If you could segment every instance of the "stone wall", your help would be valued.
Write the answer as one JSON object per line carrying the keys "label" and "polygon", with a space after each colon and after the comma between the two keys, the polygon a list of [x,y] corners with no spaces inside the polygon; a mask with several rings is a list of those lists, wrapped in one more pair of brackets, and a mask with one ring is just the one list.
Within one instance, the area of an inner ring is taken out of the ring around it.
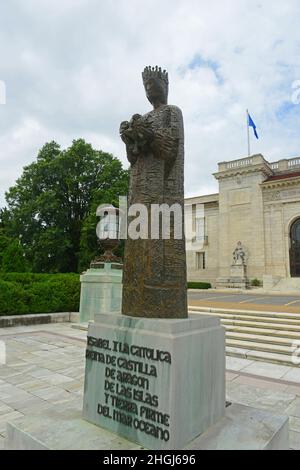
{"label": "stone wall", "polygon": [[[196,239],[191,244],[187,244],[187,256],[188,278],[189,281],[200,281],[209,282],[214,285],[215,281],[218,276],[218,250],[219,216],[219,212],[218,201],[216,197],[212,196],[209,200],[201,197],[197,198],[193,198],[190,200],[186,200],[186,204],[191,203],[200,207],[203,206],[204,227],[203,239],[197,240],[196,231],[194,234]],[[197,253],[205,253],[205,269],[197,267]],[[195,223],[189,222],[189,219],[193,217],[192,211],[186,211],[187,223],[191,224],[195,231]]]}

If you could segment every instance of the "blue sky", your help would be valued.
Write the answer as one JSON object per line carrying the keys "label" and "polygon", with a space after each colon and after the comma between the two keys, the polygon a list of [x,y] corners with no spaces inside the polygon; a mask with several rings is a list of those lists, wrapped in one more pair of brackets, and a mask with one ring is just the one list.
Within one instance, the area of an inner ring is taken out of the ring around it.
{"label": "blue sky", "polygon": [[251,148],[253,153],[261,153],[270,161],[300,155],[300,0],[225,0],[153,0],[149,2],[141,0],[11,0],[0,4],[0,80],[5,82],[7,90],[6,105],[0,105],[0,206],[4,204],[4,193],[21,173],[23,166],[35,160],[39,148],[46,142],[54,139],[64,147],[69,146],[74,138],[83,137],[97,148],[111,152],[127,165],[124,147],[118,136],[119,123],[137,113],[147,112],[150,106],[145,97],[140,73],[146,65],[159,65],[168,70],[170,82],[169,102],[182,108],[185,122],[186,154],[185,179],[187,196],[217,192],[217,184],[212,175],[216,171],[218,162],[243,157],[247,155],[246,108],[255,121],[260,138],[258,142],[251,134]]}

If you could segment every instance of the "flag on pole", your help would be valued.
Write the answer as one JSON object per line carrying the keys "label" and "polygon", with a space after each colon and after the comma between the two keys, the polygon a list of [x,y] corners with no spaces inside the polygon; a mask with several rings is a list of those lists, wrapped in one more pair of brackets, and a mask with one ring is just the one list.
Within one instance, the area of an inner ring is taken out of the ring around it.
{"label": "flag on pole", "polygon": [[259,139],[256,129],[256,126],[248,111],[247,110],[248,118],[248,126],[253,128],[254,134],[257,140],[258,139]]}

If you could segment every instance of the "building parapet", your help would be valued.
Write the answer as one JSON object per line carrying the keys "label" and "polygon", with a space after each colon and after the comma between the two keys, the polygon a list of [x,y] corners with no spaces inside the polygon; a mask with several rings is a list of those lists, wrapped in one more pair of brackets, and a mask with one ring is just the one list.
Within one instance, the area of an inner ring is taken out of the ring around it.
{"label": "building parapet", "polygon": [[218,170],[219,172],[223,172],[229,170],[240,168],[244,168],[245,167],[259,164],[264,163],[268,164],[268,163],[261,154],[257,154],[251,156],[235,160],[224,162],[220,162],[218,165]]}
{"label": "building parapet", "polygon": [[297,166],[300,166],[300,158],[292,158],[294,159],[289,159],[288,162],[288,166],[289,168]]}
{"label": "building parapet", "polygon": [[300,165],[300,157],[292,157],[294,158],[286,159],[282,159],[278,161],[269,163],[270,168],[273,170],[274,174],[283,173],[283,172],[287,172],[287,173],[295,171],[299,171]]}
{"label": "building parapet", "polygon": [[216,179],[228,178],[240,174],[247,174],[260,171],[259,172],[263,173],[266,178],[274,174],[274,173],[270,166],[269,162],[266,161],[262,154],[256,154],[251,156],[240,159],[235,160],[226,162],[220,162],[218,165],[218,172],[213,174]]}
{"label": "building parapet", "polygon": [[228,169],[245,166],[254,164],[253,163],[253,159],[251,158],[247,159],[243,159],[230,162],[229,161],[226,165],[226,169]]}
{"label": "building parapet", "polygon": [[248,172],[259,168],[265,173],[267,177],[274,175],[287,173],[288,174],[299,171],[300,167],[300,157],[286,158],[273,162],[269,162],[260,154],[247,157],[230,161],[224,162],[220,162],[218,165],[218,173],[214,174],[217,178],[222,175],[227,176],[234,172],[234,173],[241,172]]}

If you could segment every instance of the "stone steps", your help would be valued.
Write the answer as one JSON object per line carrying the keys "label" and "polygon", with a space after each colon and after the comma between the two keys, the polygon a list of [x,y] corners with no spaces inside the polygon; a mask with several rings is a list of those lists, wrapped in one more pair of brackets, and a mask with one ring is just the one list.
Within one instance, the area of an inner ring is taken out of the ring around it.
{"label": "stone steps", "polygon": [[239,317],[252,317],[254,316],[260,318],[271,318],[279,320],[287,319],[288,320],[300,320],[300,312],[289,312],[271,311],[267,311],[249,310],[247,309],[243,310],[242,305],[240,309],[231,309],[215,307],[197,306],[189,306],[188,310],[191,313],[213,313],[217,315],[224,315],[232,317],[238,316]]}
{"label": "stone steps", "polygon": [[222,320],[227,321],[225,320],[234,321],[242,321],[260,323],[265,323],[279,325],[288,326],[292,325],[293,327],[296,326],[300,327],[300,316],[299,319],[292,319],[280,317],[272,317],[274,316],[266,317],[254,316],[246,315],[248,316],[239,315],[223,314],[217,313],[218,316],[222,318]]}
{"label": "stone steps", "polygon": [[251,328],[257,327],[262,328],[279,330],[295,332],[300,332],[300,325],[292,325],[281,323],[280,324],[273,322],[262,321],[240,320],[233,320],[223,319],[221,316],[221,321],[224,326],[230,325],[234,326],[247,327],[253,327]]}
{"label": "stone steps", "polygon": [[248,310],[243,310],[241,305],[241,309],[232,309],[213,307],[189,306],[189,312],[201,313],[200,312],[219,314],[231,316],[236,316],[249,317],[256,316],[260,318],[265,318],[263,317],[271,318],[296,320],[300,320],[300,306],[299,309],[299,313],[293,312],[277,312],[252,310],[246,309]]}
{"label": "stone steps", "polygon": [[247,327],[231,325],[224,325],[227,332],[234,332],[244,334],[242,333],[249,334],[255,334],[265,336],[279,337],[280,338],[298,339],[300,340],[300,332],[295,331],[291,331],[279,329],[278,330],[271,328],[262,328],[253,326]]}
{"label": "stone steps", "polygon": [[[276,337],[257,334],[251,334],[238,332],[234,332],[226,330],[226,338],[232,340],[236,340],[250,342],[266,344],[284,346],[291,348],[293,343],[295,340],[294,338],[288,339],[290,338],[285,338],[278,336]],[[297,339],[298,339],[300,345],[300,335]]]}
{"label": "stone steps", "polygon": [[[238,357],[292,366],[298,366],[293,361],[292,354],[295,348],[294,341],[299,341],[299,349],[300,347],[300,313],[263,312],[223,310],[217,309],[214,313],[211,308],[209,314],[218,316],[222,324],[226,330],[226,352],[228,356]],[[192,312],[197,313],[208,314],[207,309],[193,307]]]}
{"label": "stone steps", "polygon": [[272,353],[264,351],[264,352],[252,350],[248,350],[241,348],[235,348],[228,346],[226,348],[226,355],[228,356],[247,359],[250,360],[266,362],[282,365],[292,366],[293,368],[298,366],[292,362],[289,356],[284,355],[276,353]]}
{"label": "stone steps", "polygon": [[242,310],[241,311],[224,309],[201,307],[189,307],[189,311],[192,313],[207,313],[215,315],[220,317],[225,322],[226,320],[233,321],[239,321],[255,323],[263,323],[270,324],[279,325],[283,327],[292,325],[294,327],[300,326],[300,313],[267,312],[250,311]]}
{"label": "stone steps", "polygon": [[282,354],[286,355],[291,356],[292,351],[290,346],[280,346],[276,344],[266,344],[258,342],[252,341],[247,341],[243,339],[231,339],[226,337],[226,345],[230,347],[247,349],[248,350],[257,350],[263,352],[274,352],[278,354]]}

